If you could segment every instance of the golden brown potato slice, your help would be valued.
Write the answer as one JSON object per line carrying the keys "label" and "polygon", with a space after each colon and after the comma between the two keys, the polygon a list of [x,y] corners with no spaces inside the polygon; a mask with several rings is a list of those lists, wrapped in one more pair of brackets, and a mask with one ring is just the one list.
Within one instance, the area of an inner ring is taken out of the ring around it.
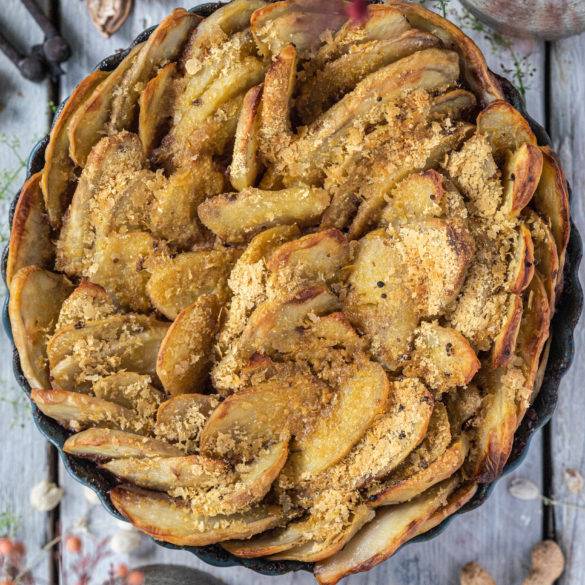
{"label": "golden brown potato slice", "polygon": [[431,108],[431,117],[440,119],[447,118],[454,120],[466,119],[475,110],[477,103],[477,99],[473,93],[462,89],[455,89],[446,92],[434,98]]}
{"label": "golden brown potato slice", "polygon": [[542,171],[543,163],[543,156],[541,150],[533,144],[524,143],[513,152],[507,154],[502,178],[504,190],[502,212],[511,217],[517,217],[530,201],[538,185]]}
{"label": "golden brown potato slice", "polygon": [[115,315],[99,321],[90,322],[84,328],[66,327],[48,340],[47,350],[53,386],[60,388],[83,390],[88,389],[95,378],[125,369],[150,376],[156,381],[155,365],[159,347],[170,324],[142,315]]}
{"label": "golden brown potato slice", "polygon": [[213,411],[201,433],[200,447],[203,454],[216,455],[257,453],[259,444],[288,432],[297,437],[296,443],[302,434],[307,432],[307,428],[318,415],[324,399],[328,392],[327,387],[314,376],[300,372],[291,367],[273,377],[250,388],[241,391],[227,398]]}
{"label": "golden brown potato slice", "polygon": [[216,295],[202,295],[191,305],[181,311],[169,329],[161,345],[157,360],[157,374],[164,388],[171,396],[191,392],[200,388],[203,384],[209,373],[215,337],[219,326],[219,314],[221,307]]}
{"label": "golden brown potato slice", "polygon": [[513,357],[522,316],[523,312],[523,306],[522,297],[515,295],[509,295],[506,301],[500,332],[495,336],[491,356],[491,364],[494,369],[507,365]]}
{"label": "golden brown potato slice", "polygon": [[210,156],[201,156],[187,168],[174,173],[157,188],[154,193],[154,201],[150,211],[150,228],[154,236],[165,239],[169,244],[182,248],[187,248],[204,239],[207,234],[197,217],[197,206],[208,197],[222,193],[225,188],[225,179],[223,174]]}
{"label": "golden brown potato slice", "polygon": [[428,467],[411,476],[404,477],[399,474],[394,474],[389,481],[383,483],[380,490],[371,499],[370,504],[374,507],[399,504],[411,500],[438,483],[454,475],[463,464],[469,451],[469,443],[466,435],[460,435],[453,443],[438,459],[430,463]]}
{"label": "golden brown potato slice", "polygon": [[550,308],[552,313],[554,311],[557,281],[559,274],[559,258],[555,241],[552,231],[548,225],[542,219],[538,214],[531,210],[527,210],[526,215],[526,223],[530,230],[534,249],[534,253],[535,267],[541,278],[546,289]]}
{"label": "golden brown potato slice", "polygon": [[537,140],[527,120],[509,103],[503,100],[496,100],[488,105],[477,117],[478,132],[486,136],[494,152],[495,157],[501,159],[509,151],[517,151],[524,144],[537,146]]}
{"label": "golden brown potato slice", "polygon": [[444,177],[439,173],[432,169],[424,172],[411,174],[397,184],[390,194],[388,203],[382,213],[380,221],[382,225],[399,225],[413,221],[436,217],[440,217],[443,213],[445,190],[443,181]]}
{"label": "golden brown potato slice", "polygon": [[166,401],[158,407],[155,429],[155,435],[164,440],[176,444],[189,453],[198,450],[200,433],[212,411],[216,408],[219,403],[216,396],[192,393],[179,395]]}
{"label": "golden brown potato slice", "polygon": [[89,427],[101,427],[110,428],[132,432],[141,432],[148,431],[148,425],[138,419],[136,413],[117,404],[78,392],[56,389],[49,390],[39,389],[32,389],[31,398],[38,408],[46,415],[54,419],[69,430],[79,431]]}
{"label": "golden brown potato slice", "polygon": [[[543,348],[549,336],[549,331],[551,312],[546,289],[540,275],[536,273],[526,293],[524,308],[518,334],[516,349],[516,355],[520,356],[524,362],[522,368],[526,378],[525,387],[528,393],[532,393],[538,389],[534,388]],[[529,395],[516,396],[519,403],[519,423],[533,396]]]}
{"label": "golden brown potato slice", "polygon": [[474,483],[467,483],[460,487],[447,498],[447,503],[428,518],[429,519],[420,525],[416,535],[422,534],[431,530],[440,524],[447,518],[451,516],[471,500],[477,491],[478,484]]}
{"label": "golden brown potato slice", "polygon": [[456,488],[458,480],[452,478],[435,487],[411,502],[377,511],[375,518],[364,527],[357,534],[340,552],[316,565],[314,571],[318,582],[323,585],[333,585],[345,576],[368,570],[393,554],[403,544],[415,535],[419,527],[431,517],[447,500]]}
{"label": "golden brown potato slice", "polygon": [[307,542],[271,556],[275,560],[293,560],[305,562],[319,562],[333,555],[342,549],[362,527],[374,518],[375,512],[365,505],[360,505],[355,509],[347,526],[333,538],[324,541],[311,539]]}
{"label": "golden brown potato slice", "polygon": [[460,388],[449,394],[446,398],[446,402],[449,415],[449,420],[454,432],[459,432],[463,429],[465,424],[477,414],[482,404],[482,393],[476,384],[471,384],[467,386]]}
{"label": "golden brown potato slice", "polygon": [[259,506],[248,511],[228,516],[209,517],[198,514],[181,501],[156,493],[129,486],[119,486],[110,491],[110,496],[114,505],[135,527],[156,539],[178,545],[195,546],[202,546],[230,539],[247,538],[274,527],[283,521],[282,510],[276,506],[267,505]]}
{"label": "golden brown potato slice", "polygon": [[28,266],[18,271],[12,280],[10,287],[9,310],[10,324],[15,345],[18,351],[21,368],[27,380],[32,387],[50,387],[47,357],[47,337],[52,334],[58,319],[62,304],[71,292],[73,288],[65,277],[44,270],[36,266]]}
{"label": "golden brown potato slice", "polygon": [[263,85],[258,85],[249,89],[244,98],[236,130],[232,158],[230,166],[230,180],[233,188],[239,191],[255,185],[259,170],[258,152],[259,138],[260,106],[262,97]]}
{"label": "golden brown potato slice", "polygon": [[124,234],[115,234],[97,241],[93,258],[93,262],[88,272],[92,281],[109,291],[117,305],[130,310],[146,312],[151,308],[150,300],[147,294],[147,284],[150,278],[150,272],[145,268],[145,264],[159,252],[159,244],[148,232],[136,232]]}
{"label": "golden brown potato slice", "polygon": [[397,246],[384,232],[379,230],[370,233],[360,241],[358,250],[349,279],[349,289],[344,302],[344,310],[352,323],[367,336],[370,341],[372,355],[390,370],[397,369],[407,351],[419,319],[419,312],[414,302],[410,291],[404,284],[404,275],[408,273],[408,268]]}
{"label": "golden brown potato slice", "polygon": [[139,97],[139,113],[138,130],[140,139],[146,155],[150,156],[160,139],[165,124],[171,117],[172,94],[177,68],[176,63],[168,63],[147,83]]}
{"label": "golden brown potato slice", "polygon": [[475,424],[476,434],[470,460],[467,474],[481,483],[487,483],[492,481],[500,475],[511,451],[514,435],[517,425],[517,411],[516,396],[521,392],[525,382],[524,376],[518,368],[511,367],[491,371],[485,383],[486,395],[483,399],[479,415]]}
{"label": "golden brown potato slice", "polygon": [[68,297],[63,303],[59,314],[59,318],[55,330],[56,332],[68,326],[84,327],[88,322],[100,320],[104,319],[116,313],[116,308],[107,292],[100,286],[87,281],[82,281]]}
{"label": "golden brown potato slice", "polygon": [[251,28],[260,52],[266,57],[275,56],[287,45],[294,44],[303,58],[307,57],[321,44],[323,36],[334,32],[347,20],[347,16],[342,5],[325,4],[320,0],[304,0],[302,4],[292,1],[283,1],[270,4],[253,12],[251,19]]}
{"label": "golden brown potato slice", "polygon": [[570,216],[567,184],[564,173],[553,152],[547,147],[541,148],[543,155],[543,165],[541,177],[534,198],[534,206],[545,222],[550,225],[555,241],[559,258],[559,282],[561,282],[566,248],[569,240],[570,230]]}
{"label": "golden brown potato slice", "polygon": [[161,491],[166,491],[176,488],[203,488],[216,485],[218,481],[226,481],[229,476],[228,466],[223,462],[196,455],[169,457],[165,456],[145,457],[130,457],[114,459],[101,465],[102,468],[108,471],[120,479],[141,487]]}
{"label": "golden brown potato slice", "polygon": [[92,386],[93,393],[99,398],[112,402],[129,409],[134,410],[142,417],[154,417],[160,404],[163,402],[164,394],[153,386],[149,376],[126,371],[122,371],[98,379]]}
{"label": "golden brown potato slice", "polygon": [[315,422],[314,426],[307,435],[297,440],[299,450],[293,453],[289,459],[290,468],[296,478],[305,479],[318,475],[342,459],[360,441],[374,421],[387,410],[390,385],[384,369],[378,364],[362,358],[339,373],[338,386],[336,390],[335,399],[329,412],[322,414]]}
{"label": "golden brown potato slice", "polygon": [[114,429],[98,428],[91,428],[84,431],[77,433],[66,440],[63,448],[66,453],[76,456],[101,461],[111,459],[160,457],[179,457],[183,455],[183,451],[163,441]]}
{"label": "golden brown potato slice", "polygon": [[42,172],[41,185],[49,221],[53,228],[57,229],[61,226],[62,218],[69,203],[75,178],[75,166],[69,155],[69,143],[68,126],[77,109],[81,107],[94,91],[108,76],[109,72],[98,70],[89,75],[79,83],[70,96],[53,125],[45,154],[45,165]]}
{"label": "golden brown potato slice", "polygon": [[518,227],[518,231],[514,236],[514,240],[512,246],[513,253],[508,272],[508,280],[506,289],[510,292],[516,294],[521,294],[529,285],[533,277],[535,269],[534,246],[530,230],[525,223],[520,223]]}
{"label": "golden brown potato slice", "polygon": [[35,265],[42,268],[49,268],[55,255],[55,247],[51,237],[51,231],[46,214],[40,185],[41,173],[36,173],[29,178],[22,188],[14,213],[10,236],[8,257],[6,271],[6,279],[9,286],[16,272],[25,267]]}
{"label": "golden brown potato slice", "polygon": [[363,79],[380,68],[420,50],[438,46],[440,42],[434,35],[413,29],[406,31],[398,37],[361,43],[358,50],[351,51],[331,62],[326,63],[323,69],[317,72],[302,85],[296,102],[296,106],[300,113],[304,123],[310,123],[354,87]]}
{"label": "golden brown potato slice", "polygon": [[456,25],[432,11],[417,3],[406,2],[393,0],[392,6],[385,8],[400,12],[408,21],[410,25],[433,34],[439,38],[446,47],[456,50],[461,57],[462,69],[462,75],[474,93],[480,97],[482,102],[486,104],[491,102],[495,99],[503,99],[504,95],[499,83],[488,67],[482,52],[470,38]]}
{"label": "golden brown potato slice", "polygon": [[135,120],[137,106],[142,88],[155,74],[158,68],[175,59],[179,54],[191,31],[201,19],[200,17],[181,8],[177,8],[160,23],[150,35],[136,59],[126,73],[120,80],[113,98],[111,106],[111,114],[108,125],[109,131],[113,133],[130,128]]}
{"label": "golden brown potato slice", "polygon": [[429,428],[434,402],[432,396],[423,384],[417,379],[405,378],[390,382],[389,393],[389,406],[386,412],[373,423],[356,446],[348,453],[347,457],[331,468],[325,476],[325,484],[340,485],[352,489],[363,488],[368,482],[383,478],[403,462],[424,438]]}
{"label": "golden brown potato slice", "polygon": [[266,191],[254,188],[248,188],[236,194],[227,194],[216,196],[198,206],[198,215],[204,225],[223,240],[232,243],[241,243],[260,230],[279,224],[291,224],[296,223],[302,226],[308,226],[316,224],[329,203],[329,196],[325,190],[304,186],[300,186],[278,191]]}
{"label": "golden brown potato slice", "polygon": [[440,326],[437,321],[422,323],[417,331],[414,344],[414,349],[404,371],[408,376],[419,377],[434,390],[439,392],[445,392],[458,386],[464,386],[468,384],[478,371],[481,365],[474,350],[462,334],[452,328]]}
{"label": "golden brown potato slice", "polygon": [[104,135],[110,116],[115,96],[124,77],[136,61],[140,53],[144,47],[144,43],[135,46],[113,72],[97,87],[72,116],[68,125],[69,151],[70,156],[77,166],[84,167],[88,157],[93,148]]}
{"label": "golden brown potato slice", "polygon": [[232,267],[238,255],[238,250],[223,248],[208,250],[204,249],[180,254],[174,258],[158,265],[151,270],[152,274],[146,289],[153,306],[169,319],[174,320],[182,310],[197,300],[202,294],[215,294],[221,304],[225,303],[229,295],[227,280]]}

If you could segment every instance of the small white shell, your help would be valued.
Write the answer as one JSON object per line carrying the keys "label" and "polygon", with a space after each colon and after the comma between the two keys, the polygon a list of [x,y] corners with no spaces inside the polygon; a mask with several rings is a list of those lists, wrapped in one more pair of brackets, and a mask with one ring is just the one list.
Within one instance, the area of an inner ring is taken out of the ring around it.
{"label": "small white shell", "polygon": [[29,498],[31,506],[39,511],[46,512],[55,508],[60,502],[64,494],[64,490],[48,480],[42,480],[31,489]]}
{"label": "small white shell", "polygon": [[95,492],[95,491],[90,488],[86,486],[85,486],[81,489],[83,489],[83,494],[87,502],[92,506],[99,504],[99,498]]}
{"label": "small white shell", "polygon": [[130,554],[138,550],[142,543],[142,536],[138,531],[125,529],[119,531],[112,536],[110,540],[110,547],[113,552],[120,554]]}
{"label": "small white shell", "polygon": [[537,485],[528,479],[520,478],[515,478],[510,481],[508,487],[509,493],[514,497],[521,500],[533,500],[539,498],[541,494]]}

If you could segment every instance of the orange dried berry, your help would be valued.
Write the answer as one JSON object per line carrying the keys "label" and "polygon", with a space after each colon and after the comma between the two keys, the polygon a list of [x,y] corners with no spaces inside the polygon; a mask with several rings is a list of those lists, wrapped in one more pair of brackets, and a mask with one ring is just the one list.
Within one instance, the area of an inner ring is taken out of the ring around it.
{"label": "orange dried berry", "polygon": [[144,575],[142,571],[134,570],[128,574],[127,579],[127,585],[143,585],[144,583]]}
{"label": "orange dried berry", "polygon": [[121,562],[116,569],[116,573],[118,577],[120,577],[124,578],[128,576],[129,572],[128,566],[126,564],[122,563]]}
{"label": "orange dried berry", "polygon": [[19,541],[13,541],[13,555],[22,556],[24,556],[26,552],[26,548],[23,542]]}
{"label": "orange dried berry", "polygon": [[82,547],[82,543],[80,538],[76,536],[68,536],[66,539],[65,544],[67,551],[71,553],[77,554],[81,551]]}
{"label": "orange dried berry", "polygon": [[0,555],[6,556],[10,555],[14,553],[14,542],[9,538],[5,537],[0,539]]}

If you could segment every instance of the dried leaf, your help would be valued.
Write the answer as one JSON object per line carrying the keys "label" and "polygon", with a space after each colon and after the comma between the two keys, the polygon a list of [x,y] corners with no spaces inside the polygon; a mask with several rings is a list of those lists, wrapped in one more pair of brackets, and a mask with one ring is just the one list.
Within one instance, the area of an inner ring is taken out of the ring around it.
{"label": "dried leaf", "polygon": [[98,30],[107,38],[119,30],[127,19],[132,9],[133,4],[133,0],[86,0],[87,8],[92,21]]}
{"label": "dried leaf", "polygon": [[509,493],[514,497],[521,500],[533,500],[540,497],[540,491],[537,485],[528,479],[520,478],[515,478],[510,481],[508,487]]}
{"label": "dried leaf", "polygon": [[565,482],[570,492],[574,494],[580,494],[583,490],[585,481],[582,475],[579,470],[573,468],[569,468],[565,470],[564,475]]}

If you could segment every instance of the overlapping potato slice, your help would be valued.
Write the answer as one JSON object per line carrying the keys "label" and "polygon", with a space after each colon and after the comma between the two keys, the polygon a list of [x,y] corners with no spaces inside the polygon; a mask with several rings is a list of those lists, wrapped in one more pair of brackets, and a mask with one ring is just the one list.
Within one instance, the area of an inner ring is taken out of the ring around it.
{"label": "overlapping potato slice", "polygon": [[506,289],[510,292],[516,294],[521,294],[529,285],[534,274],[535,267],[534,246],[530,230],[525,223],[520,223],[516,232],[513,237],[512,252],[513,256],[510,262]]}
{"label": "overlapping potato slice", "polygon": [[259,170],[259,162],[257,158],[259,141],[260,104],[262,96],[263,86],[259,85],[249,89],[244,98],[236,130],[233,149],[232,160],[230,166],[230,180],[233,188],[239,191],[255,185]]}
{"label": "overlapping potato slice", "polygon": [[283,512],[278,506],[261,505],[248,511],[227,516],[208,517],[194,512],[190,507],[179,500],[155,493],[128,486],[119,486],[110,491],[110,496],[114,506],[140,530],[157,539],[179,545],[200,546],[237,538],[247,538],[274,527],[283,521]]}
{"label": "overlapping potato slice", "polygon": [[440,482],[447,479],[457,472],[464,462],[469,450],[468,438],[464,435],[460,435],[447,450],[426,468],[410,476],[403,476],[395,473],[388,482],[383,483],[379,491],[371,498],[371,503],[374,507],[399,504],[410,500],[418,496],[423,492]]}
{"label": "overlapping potato slice", "polygon": [[42,172],[41,186],[50,224],[56,229],[61,226],[62,218],[69,203],[75,179],[75,166],[69,155],[69,144],[68,126],[73,116],[102,82],[108,77],[109,72],[98,70],[86,77],[78,84],[60,112],[52,128],[49,141],[45,153],[45,165]]}
{"label": "overlapping potato slice", "polygon": [[36,266],[29,266],[19,270],[11,281],[9,303],[8,307],[12,334],[18,353],[22,370],[31,387],[50,387],[49,372],[47,365],[47,337],[53,333],[63,303],[73,289],[72,286],[64,276],[52,273]]}
{"label": "overlapping potato slice", "polygon": [[102,427],[134,432],[149,432],[148,424],[139,418],[135,412],[117,404],[79,392],[56,389],[32,389],[31,398],[38,408],[47,416],[54,419],[63,426],[74,431],[79,431],[91,427]]}
{"label": "overlapping potato slice", "polygon": [[213,197],[198,206],[198,215],[204,225],[223,240],[229,243],[241,243],[260,230],[280,224],[297,224],[301,226],[308,226],[316,224],[329,203],[329,195],[322,189],[305,186],[299,186],[277,191],[267,191],[250,187],[236,194],[226,194]]}
{"label": "overlapping potato slice", "polygon": [[216,295],[220,303],[224,303],[228,297],[227,280],[232,266],[238,255],[238,250],[224,248],[204,249],[180,254],[173,258],[159,264],[151,270],[151,277],[146,286],[146,290],[151,302],[155,308],[168,318],[174,320],[180,312],[198,299],[201,295],[208,294]]}
{"label": "overlapping potato slice", "polygon": [[150,260],[160,253],[159,243],[147,232],[136,231],[125,234],[115,234],[99,240],[96,244],[93,256],[93,262],[86,272],[92,281],[108,290],[117,304],[126,309],[145,312],[151,307],[149,295],[147,293],[147,284],[151,276],[146,266]]}
{"label": "overlapping potato slice", "polygon": [[434,35],[417,30],[408,30],[398,37],[366,42],[359,45],[359,50],[353,50],[343,55],[334,61],[326,63],[323,69],[317,72],[302,85],[296,102],[296,106],[300,113],[304,122],[309,123],[313,121],[324,111],[356,86],[363,79],[380,68],[420,50],[438,46],[440,42]]}
{"label": "overlapping potato slice", "polygon": [[157,374],[165,390],[172,396],[189,392],[199,389],[203,384],[209,372],[214,344],[214,339],[219,326],[219,314],[221,306],[216,295],[202,295],[191,305],[182,310],[177,316],[162,342],[157,359]]}
{"label": "overlapping potato slice", "polygon": [[208,197],[222,193],[225,186],[225,179],[223,174],[210,156],[201,156],[191,165],[187,168],[174,173],[155,190],[153,204],[150,210],[150,229],[155,236],[165,239],[168,243],[179,248],[186,248],[205,238],[205,230],[198,220],[197,211],[197,206]]}
{"label": "overlapping potato slice", "polygon": [[478,386],[474,384],[469,385],[458,389],[446,396],[446,403],[451,426],[455,432],[461,431],[470,420],[479,412],[482,402],[482,393]]}
{"label": "overlapping potato slice", "polygon": [[104,135],[110,116],[114,99],[119,86],[126,74],[134,64],[144,47],[144,42],[135,46],[113,72],[100,84],[96,88],[71,117],[68,127],[69,149],[69,155],[76,165],[83,168],[86,164],[89,155],[93,148]]}
{"label": "overlapping potato slice", "polygon": [[215,485],[220,481],[225,480],[229,473],[227,465],[221,461],[195,455],[177,456],[130,457],[114,459],[100,466],[120,479],[141,487],[161,491],[166,491],[177,488],[204,488]]}
{"label": "overlapping potato slice", "polygon": [[154,75],[158,68],[175,59],[181,50],[190,32],[201,19],[196,15],[181,8],[177,8],[163,20],[150,35],[143,48],[124,76],[120,80],[111,104],[111,113],[108,126],[110,132],[116,132],[130,128],[136,117],[136,112],[141,90],[144,86]]}
{"label": "overlapping potato slice", "polygon": [[508,365],[513,357],[522,316],[523,312],[523,304],[522,297],[515,295],[509,295],[504,307],[503,316],[499,333],[495,336],[491,356],[491,364],[494,369]]}
{"label": "overlapping potato slice", "polygon": [[100,320],[104,319],[116,313],[116,308],[107,292],[102,287],[87,281],[82,281],[73,291],[62,304],[55,330],[56,331],[68,326],[84,327],[88,322]]}
{"label": "overlapping potato slice", "polygon": [[447,117],[453,120],[467,119],[467,117],[475,108],[477,104],[477,99],[474,94],[466,90],[460,89],[455,89],[446,92],[434,98],[430,113],[432,118],[442,118]]}
{"label": "overlapping potato slice", "polygon": [[163,441],[119,430],[98,427],[100,428],[90,428],[73,435],[66,440],[63,449],[67,454],[99,461],[113,459],[119,460],[124,458],[179,457],[183,455],[183,451]]}
{"label": "overlapping potato slice", "polygon": [[78,329],[73,326],[62,329],[48,340],[47,351],[53,386],[66,389],[86,390],[97,377],[113,373],[124,369],[147,375],[156,380],[156,361],[159,348],[168,328],[169,324],[144,315],[115,315],[105,319],[88,323],[85,327]]}
{"label": "overlapping potato slice", "polygon": [[342,550],[331,557],[317,564],[314,570],[318,582],[323,585],[335,584],[342,578],[351,574],[367,570],[390,556],[403,544],[415,535],[419,527],[444,505],[457,486],[458,478],[452,478],[440,484],[413,501],[396,506],[389,507],[376,512],[375,518],[363,527]]}
{"label": "overlapping potato slice", "polygon": [[437,322],[423,322],[415,334],[414,349],[403,371],[408,375],[421,377],[430,387],[439,392],[445,392],[457,386],[463,386],[468,384],[480,368],[480,362],[473,349],[463,335],[454,329],[440,326]]}
{"label": "overlapping potato slice", "polygon": [[45,209],[40,184],[42,178],[41,173],[36,173],[29,178],[23,186],[13,215],[6,271],[6,279],[9,286],[13,277],[20,269],[34,265],[43,268],[49,268],[55,255],[55,247],[51,237],[51,232]]}

